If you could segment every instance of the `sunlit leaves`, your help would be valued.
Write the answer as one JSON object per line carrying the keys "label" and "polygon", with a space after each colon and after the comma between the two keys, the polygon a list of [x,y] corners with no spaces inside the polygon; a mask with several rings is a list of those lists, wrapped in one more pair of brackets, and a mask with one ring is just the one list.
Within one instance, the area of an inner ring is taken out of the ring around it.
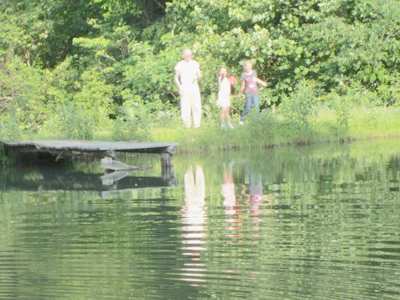
{"label": "sunlit leaves", "polygon": [[[252,59],[259,76],[269,82],[268,90],[263,92],[263,104],[276,105],[289,98],[302,97],[300,90],[310,88],[301,84],[310,81],[317,97],[322,102],[335,101],[325,95],[348,95],[355,89],[366,91],[361,97],[376,105],[395,105],[399,103],[400,54],[400,6],[397,0],[222,0],[218,1],[208,0],[90,0],[86,1],[46,0],[3,0],[0,4],[0,73],[13,70],[12,74],[17,74],[15,82],[2,78],[0,92],[3,97],[0,105],[9,113],[14,103],[27,103],[14,110],[17,114],[28,106],[31,112],[22,114],[23,128],[28,128],[31,121],[37,129],[58,105],[72,111],[85,108],[88,117],[97,113],[89,107],[90,102],[107,108],[99,113],[102,119],[123,120],[127,118],[120,108],[126,102],[144,105],[143,115],[160,111],[171,111],[177,107],[178,95],[173,82],[173,70],[183,48],[191,47],[201,65],[203,74],[201,86],[206,114],[212,113],[217,88],[216,73],[222,65],[238,78],[242,71],[241,63],[246,59]],[[17,98],[9,93],[14,88],[25,96]]]}

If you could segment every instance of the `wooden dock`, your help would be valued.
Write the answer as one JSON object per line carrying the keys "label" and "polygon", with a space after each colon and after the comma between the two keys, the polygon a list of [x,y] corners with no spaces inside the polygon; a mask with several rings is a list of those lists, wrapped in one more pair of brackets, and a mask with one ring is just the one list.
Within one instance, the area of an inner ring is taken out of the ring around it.
{"label": "wooden dock", "polygon": [[6,151],[27,152],[45,152],[53,154],[58,154],[70,152],[89,153],[109,154],[113,152],[138,153],[169,153],[171,154],[175,152],[176,144],[168,143],[152,143],[130,142],[119,142],[97,141],[86,141],[64,140],[45,140],[43,141],[34,141],[12,142],[2,142]]}
{"label": "wooden dock", "polygon": [[[154,143],[132,142],[87,141],[66,140],[44,140],[40,141],[30,141],[0,142],[4,149],[5,155],[20,156],[35,156],[43,159],[47,159],[57,161],[87,154],[103,158],[107,163],[107,168],[113,169],[114,164],[120,172],[123,164],[117,161],[116,157],[118,153],[141,153],[160,154],[163,174],[168,174],[172,166],[172,157],[176,150],[177,145],[173,143]],[[127,169],[132,170],[127,164]]]}

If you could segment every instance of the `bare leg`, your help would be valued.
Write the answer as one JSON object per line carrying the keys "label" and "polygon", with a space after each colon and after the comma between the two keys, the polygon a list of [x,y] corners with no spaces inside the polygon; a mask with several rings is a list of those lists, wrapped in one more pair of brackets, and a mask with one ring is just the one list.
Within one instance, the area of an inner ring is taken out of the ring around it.
{"label": "bare leg", "polygon": [[232,127],[230,116],[230,108],[228,107],[223,109],[223,118],[224,122],[227,126]]}
{"label": "bare leg", "polygon": [[224,108],[221,108],[220,115],[220,120],[222,129],[223,128],[225,127],[225,113]]}

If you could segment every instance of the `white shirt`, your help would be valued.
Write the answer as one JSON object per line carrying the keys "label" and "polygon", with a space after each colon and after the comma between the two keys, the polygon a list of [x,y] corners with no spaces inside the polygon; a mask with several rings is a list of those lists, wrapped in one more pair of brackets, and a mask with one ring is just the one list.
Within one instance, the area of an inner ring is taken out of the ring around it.
{"label": "white shirt", "polygon": [[195,85],[197,85],[197,82],[200,76],[200,66],[197,62],[193,60],[189,61],[182,60],[176,65],[175,70],[176,72],[179,76],[180,82],[183,87],[189,87]]}
{"label": "white shirt", "polygon": [[224,79],[219,79],[219,97],[228,98],[231,94],[231,84],[228,78],[226,77],[222,78]]}

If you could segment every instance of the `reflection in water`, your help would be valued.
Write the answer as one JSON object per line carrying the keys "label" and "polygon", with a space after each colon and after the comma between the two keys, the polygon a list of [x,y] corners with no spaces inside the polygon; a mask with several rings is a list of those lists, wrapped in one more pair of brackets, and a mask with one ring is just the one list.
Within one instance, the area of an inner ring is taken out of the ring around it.
{"label": "reflection in water", "polygon": [[231,238],[238,237],[238,232],[240,224],[240,211],[239,207],[237,203],[233,173],[233,163],[229,163],[228,166],[224,165],[224,174],[223,183],[221,189],[222,194],[223,198],[223,205],[226,217],[227,226],[226,229],[227,233],[226,236]]}
{"label": "reflection in water", "polygon": [[261,173],[251,164],[247,164],[244,168],[245,168],[245,178],[244,180],[245,184],[242,189],[242,197],[244,198],[244,202],[249,206],[250,215],[252,222],[251,226],[252,232],[256,233],[259,231],[260,225],[262,221],[262,208],[263,202],[269,200],[270,196],[264,194],[263,178]]}
{"label": "reflection in water", "polygon": [[206,235],[205,230],[206,217],[205,202],[205,194],[206,192],[204,172],[202,167],[198,165],[189,167],[184,176],[184,188],[185,204],[182,213],[183,224],[182,228],[183,234],[183,255],[189,257],[190,261],[185,263],[183,270],[183,280],[193,283],[204,282],[202,272],[205,268],[205,264],[201,262],[201,254],[204,249],[205,251],[205,239]]}
{"label": "reflection in water", "polygon": [[225,209],[225,213],[228,215],[233,215],[235,214],[236,202],[235,187],[234,180],[232,172],[232,166],[229,166],[224,168],[224,178],[222,186],[222,194],[224,199],[223,204]]}
{"label": "reflection in water", "polygon": [[16,170],[4,167],[0,173],[0,299],[58,300],[73,299],[262,299],[314,300],[359,299],[365,300],[400,299],[400,145],[380,144],[374,147],[370,144],[329,149],[319,148],[283,149],[259,153],[229,153],[217,158],[199,156],[197,166],[188,158],[177,156],[174,161],[180,185],[170,187],[158,178],[159,159],[153,160],[154,172],[135,173],[117,182],[117,189],[125,189],[104,200],[97,193],[105,189],[96,171],[76,164],[64,173],[44,168]]}
{"label": "reflection in water", "polygon": [[261,174],[258,173],[252,170],[251,169],[249,176],[249,198],[250,204],[251,214],[255,223],[259,223],[261,219],[260,218],[260,209],[262,204],[263,198],[263,187],[262,178]]}

